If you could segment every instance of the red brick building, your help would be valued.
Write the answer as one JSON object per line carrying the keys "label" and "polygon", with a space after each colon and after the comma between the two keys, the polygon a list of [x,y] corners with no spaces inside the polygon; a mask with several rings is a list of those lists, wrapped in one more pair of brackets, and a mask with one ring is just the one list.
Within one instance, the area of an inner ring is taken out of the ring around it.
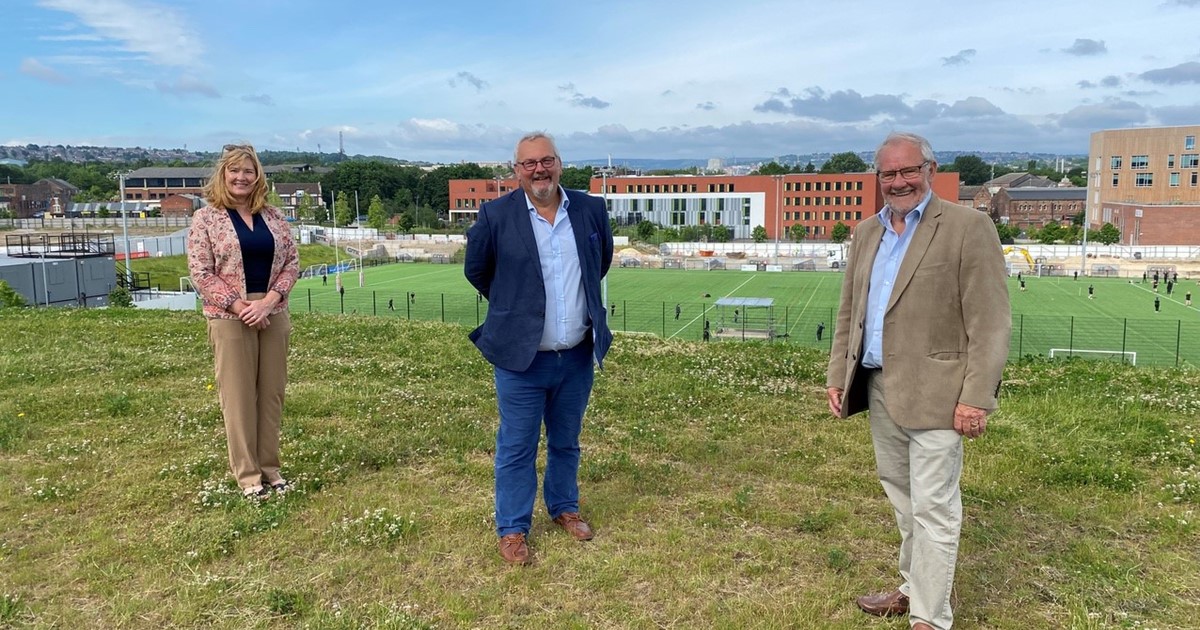
{"label": "red brick building", "polygon": [[171,195],[161,200],[159,206],[161,215],[165,217],[191,217],[195,210],[204,205],[204,201],[199,195],[189,194],[184,194],[180,195]]}
{"label": "red brick building", "polygon": [[56,212],[60,214],[73,202],[74,195],[79,192],[77,188],[64,180],[53,178],[44,178],[32,184],[0,184],[0,198],[13,214],[14,218],[28,218],[38,213],[50,215]]}

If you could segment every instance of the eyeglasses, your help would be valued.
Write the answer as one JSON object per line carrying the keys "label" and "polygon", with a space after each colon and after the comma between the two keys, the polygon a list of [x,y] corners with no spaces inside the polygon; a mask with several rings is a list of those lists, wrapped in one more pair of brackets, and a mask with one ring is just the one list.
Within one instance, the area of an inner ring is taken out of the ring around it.
{"label": "eyeglasses", "polygon": [[557,163],[557,157],[553,156],[548,156],[540,159],[530,159],[518,162],[516,163],[526,171],[534,171],[539,164],[544,168],[549,169]]}
{"label": "eyeglasses", "polygon": [[249,144],[225,144],[223,147],[223,152],[227,152],[235,150],[244,150],[252,152],[254,151],[253,146]]}
{"label": "eyeglasses", "polygon": [[878,178],[883,182],[891,182],[895,180],[898,175],[905,180],[914,180],[918,178],[923,168],[929,164],[929,160],[925,160],[920,165],[893,170],[885,171],[877,171]]}

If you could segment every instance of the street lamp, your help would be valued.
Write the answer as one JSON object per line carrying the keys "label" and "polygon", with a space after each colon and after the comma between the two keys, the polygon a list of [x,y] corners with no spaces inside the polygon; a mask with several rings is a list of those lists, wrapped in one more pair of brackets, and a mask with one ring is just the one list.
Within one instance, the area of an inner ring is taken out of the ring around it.
{"label": "street lamp", "polygon": [[120,191],[120,198],[118,205],[122,215],[122,223],[124,246],[124,259],[126,275],[126,288],[132,291],[133,283],[132,276],[128,230],[127,212],[125,208],[125,178],[127,173],[123,172],[119,173]]}

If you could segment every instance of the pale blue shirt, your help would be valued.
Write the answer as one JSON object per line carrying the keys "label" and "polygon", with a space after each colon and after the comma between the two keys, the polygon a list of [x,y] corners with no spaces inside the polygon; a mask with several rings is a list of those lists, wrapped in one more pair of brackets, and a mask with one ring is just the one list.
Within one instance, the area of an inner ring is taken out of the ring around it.
{"label": "pale blue shirt", "polygon": [[925,209],[933,196],[930,190],[915,209],[906,214],[904,234],[897,234],[891,223],[892,215],[891,208],[886,206],[876,217],[883,226],[884,230],[871,272],[867,304],[862,365],[869,368],[884,368],[882,338],[884,318],[899,268]]}
{"label": "pale blue shirt", "polygon": [[539,351],[560,350],[572,348],[581,342],[589,329],[586,300],[582,285],[582,275],[575,237],[567,210],[569,202],[566,192],[559,186],[561,200],[553,225],[539,215],[531,200],[527,197],[527,203],[538,250],[545,293],[545,312],[542,335],[538,347]]}

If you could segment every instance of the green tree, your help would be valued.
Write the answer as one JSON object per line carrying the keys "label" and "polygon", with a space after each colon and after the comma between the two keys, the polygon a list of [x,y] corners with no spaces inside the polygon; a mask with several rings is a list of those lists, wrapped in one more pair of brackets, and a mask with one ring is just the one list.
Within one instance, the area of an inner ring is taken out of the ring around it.
{"label": "green tree", "polygon": [[111,216],[109,208],[106,206],[101,206],[97,211],[97,218],[108,218]]}
{"label": "green tree", "polygon": [[653,237],[658,227],[653,223],[647,220],[644,220],[638,223],[636,232],[639,239],[643,241],[650,241]]}
{"label": "green tree", "polygon": [[843,152],[832,155],[828,161],[823,164],[820,170],[821,173],[856,173],[867,172],[869,169],[866,163],[854,152]]}
{"label": "green tree", "polygon": [[353,221],[354,217],[351,209],[346,191],[342,190],[337,195],[334,207],[334,213],[335,227],[343,227],[348,225]]}
{"label": "green tree", "polygon": [[284,202],[282,198],[275,189],[274,186],[270,186],[266,199],[267,204],[276,208],[282,209],[284,205]]}
{"label": "green tree", "polygon": [[1046,225],[1037,231],[1036,239],[1043,244],[1052,244],[1065,237],[1063,228],[1057,223],[1051,222]]}
{"label": "green tree", "polygon": [[996,225],[997,235],[1000,241],[1005,244],[1011,244],[1015,242],[1015,238],[1019,235],[1020,229],[1012,224],[998,223]]}
{"label": "green tree", "polygon": [[943,167],[939,170],[959,173],[960,182],[965,185],[978,185],[982,184],[990,179],[991,167],[976,155],[960,155],[955,158],[952,164]]}
{"label": "green tree", "polygon": [[0,279],[0,308],[23,307],[27,305],[26,299],[6,282]]}
{"label": "green tree", "polygon": [[794,242],[801,242],[806,239],[807,233],[806,226],[799,224],[794,224],[789,228],[790,236]]}
{"label": "green tree", "polygon": [[719,225],[713,226],[709,237],[712,242],[724,243],[729,242],[732,238],[732,229],[727,226]]}
{"label": "green tree", "polygon": [[1121,234],[1118,228],[1111,223],[1106,222],[1096,233],[1096,242],[1106,245],[1111,245],[1119,242],[1121,238]]}
{"label": "green tree", "polygon": [[844,243],[850,237],[850,227],[840,221],[838,221],[833,227],[830,234],[830,238],[831,242],[838,244]]}
{"label": "green tree", "polygon": [[563,169],[560,178],[560,185],[568,189],[581,190],[585,191],[589,190],[590,182],[593,176],[594,170],[590,165],[582,168],[574,167],[568,167]]}
{"label": "green tree", "polygon": [[367,222],[368,226],[377,230],[383,230],[386,219],[383,202],[379,195],[375,195],[371,199],[368,209],[368,218]]}
{"label": "green tree", "polygon": [[789,173],[790,169],[774,161],[770,162],[761,166],[761,167],[751,174],[766,175],[780,175]]}
{"label": "green tree", "polygon": [[329,221],[329,215],[328,208],[324,205],[314,205],[312,208],[312,219],[318,224],[322,224]]}
{"label": "green tree", "polygon": [[810,160],[803,169],[802,173],[815,173],[817,169]]}
{"label": "green tree", "polygon": [[398,215],[397,226],[398,230],[406,233],[411,231],[414,226],[413,217],[407,212],[403,212]]}
{"label": "green tree", "polygon": [[1073,224],[1066,228],[1062,229],[1060,239],[1066,244],[1079,244],[1082,239],[1082,226]]}
{"label": "green tree", "polygon": [[751,235],[752,239],[757,243],[761,243],[767,240],[767,232],[764,226],[758,225],[753,228]]}
{"label": "green tree", "polygon": [[298,203],[296,211],[297,217],[302,220],[309,220],[314,218],[312,201],[310,195],[306,194],[302,194]]}

